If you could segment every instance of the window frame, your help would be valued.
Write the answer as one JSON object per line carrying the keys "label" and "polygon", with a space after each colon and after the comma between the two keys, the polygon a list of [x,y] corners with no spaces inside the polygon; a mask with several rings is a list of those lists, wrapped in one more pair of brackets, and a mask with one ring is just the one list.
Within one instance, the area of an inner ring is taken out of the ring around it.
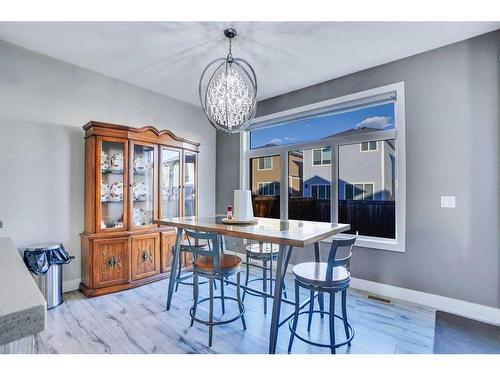
{"label": "window frame", "polygon": [[[240,133],[240,189],[248,189],[250,179],[249,160],[256,157],[262,157],[274,155],[280,155],[280,171],[281,175],[280,186],[280,197],[288,197],[288,153],[300,149],[316,149],[331,146],[331,161],[328,165],[332,168],[331,173],[332,182],[331,187],[331,213],[332,222],[338,222],[338,156],[339,147],[343,145],[360,143],[366,141],[383,141],[394,138],[396,159],[395,193],[396,209],[396,239],[360,235],[355,246],[367,248],[400,252],[405,252],[406,238],[406,171],[405,118],[405,95],[404,81],[355,93],[255,118],[250,127],[245,131]],[[327,140],[323,139],[279,146],[250,149],[250,131],[263,127],[297,119],[310,114],[330,112],[352,111],[353,109],[381,104],[384,102],[394,102],[394,129],[388,129],[370,133],[336,136]],[[288,199],[280,199],[280,216],[282,220],[288,220]],[[331,243],[331,238],[323,241]]]}
{"label": "window frame", "polygon": [[260,196],[274,196],[276,192],[276,183],[273,181],[266,181],[262,182],[258,182],[258,189],[260,192],[261,188],[261,184],[264,188],[267,187],[272,187],[273,194],[257,194]]}
{"label": "window frame", "polygon": [[[317,195],[319,196],[314,198],[319,199],[331,199],[331,188],[332,184],[310,184],[311,196],[312,197],[314,197],[313,193],[313,187],[316,187],[318,192],[319,193],[320,193],[320,187],[324,186],[325,187],[325,198],[321,198],[321,194],[319,194]],[[328,195],[327,192],[327,187],[330,187],[330,198],[327,198],[326,196]]]}
{"label": "window frame", "polygon": [[[363,201],[367,200],[374,201],[373,197],[374,185],[376,185],[372,182],[353,182],[351,183],[345,183],[343,187],[344,187],[344,200],[359,200]],[[355,185],[362,185],[363,187],[362,195],[362,199],[355,199],[355,196],[354,191]],[[371,199],[366,199],[365,196],[365,185],[370,185],[372,186],[372,190]],[[352,194],[353,198],[349,199],[345,198],[347,195],[347,187],[349,187],[349,185],[352,189]]]}
{"label": "window frame", "polygon": [[[257,170],[262,171],[273,170],[274,166],[273,165],[273,157],[271,156],[266,156],[259,158],[257,161]],[[270,168],[265,168],[265,160],[270,160]],[[260,168],[260,160],[263,160],[264,168]]]}
{"label": "window frame", "polygon": [[[360,152],[366,153],[367,152],[374,152],[378,151],[378,142],[375,142],[375,149],[371,150],[370,147],[370,141],[366,141],[366,142],[361,142],[360,145]],[[367,150],[363,150],[362,148],[362,144],[364,143],[366,143],[368,144],[368,148]]]}
{"label": "window frame", "polygon": [[[328,166],[332,164],[332,150],[330,147],[330,160],[328,163],[324,163],[324,159],[325,160],[323,156],[324,152],[324,149],[328,147],[324,147],[322,148],[315,148],[311,150],[312,152],[311,162],[313,167],[317,167]],[[314,151],[320,151],[320,164],[314,164]]]}

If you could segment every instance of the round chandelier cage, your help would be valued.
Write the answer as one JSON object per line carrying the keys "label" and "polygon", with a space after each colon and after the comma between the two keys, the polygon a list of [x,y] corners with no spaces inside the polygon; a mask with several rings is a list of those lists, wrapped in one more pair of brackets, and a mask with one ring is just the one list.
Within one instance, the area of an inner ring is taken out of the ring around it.
{"label": "round chandelier cage", "polygon": [[202,73],[199,84],[199,95],[201,106],[211,124],[217,129],[229,134],[240,132],[244,130],[250,123],[255,116],[256,108],[257,82],[256,76],[253,68],[248,62],[240,58],[236,58],[232,56],[232,39],[237,35],[236,30],[231,28],[224,30],[224,35],[228,38],[229,44],[229,50],[226,58],[219,58],[209,63]]}

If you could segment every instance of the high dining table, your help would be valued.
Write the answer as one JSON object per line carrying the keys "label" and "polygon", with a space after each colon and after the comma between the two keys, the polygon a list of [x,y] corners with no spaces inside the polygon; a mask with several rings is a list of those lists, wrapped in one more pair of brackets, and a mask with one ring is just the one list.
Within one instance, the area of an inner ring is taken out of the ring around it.
{"label": "high dining table", "polygon": [[[307,246],[314,243],[315,260],[320,262],[319,242],[332,236],[350,229],[350,225],[346,224],[291,220],[283,221],[279,219],[257,218],[257,223],[245,225],[236,224],[230,225],[222,223],[223,216],[217,216],[197,217],[192,216],[186,217],[163,218],[153,221],[158,224],[177,228],[177,232],[169,282],[166,309],[170,309],[175,283],[175,276],[177,271],[181,241],[184,229],[206,232],[216,233],[220,235],[221,239],[225,236],[240,238],[279,245],[279,252],[277,258],[274,292],[270,294],[247,286],[240,286],[244,289],[273,299],[272,317],[270,329],[269,354],[275,354],[279,327],[291,318],[292,314],[280,322],[280,311],[282,302],[294,304],[294,301],[284,298],[281,293],[283,281],[293,248],[300,248],[303,252]],[[307,305],[309,299],[301,304],[301,308]],[[233,281],[227,280],[228,283],[235,285]]]}

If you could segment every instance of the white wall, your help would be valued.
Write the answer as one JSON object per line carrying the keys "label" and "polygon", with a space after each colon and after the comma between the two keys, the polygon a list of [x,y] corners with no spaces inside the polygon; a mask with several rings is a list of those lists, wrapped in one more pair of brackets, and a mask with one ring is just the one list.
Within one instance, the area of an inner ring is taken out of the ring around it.
{"label": "white wall", "polygon": [[62,241],[69,253],[76,256],[76,260],[64,269],[64,279],[67,283],[80,278],[80,248],[79,233],[83,231],[84,177],[84,143],[82,126],[90,120],[94,120],[134,126],[152,125],[160,129],[169,129],[179,136],[201,143],[200,154],[199,214],[213,214],[215,210],[215,131],[205,118],[199,108],[109,77],[29,51],[0,40],[0,218],[4,224],[0,236],[10,236],[18,248],[39,241]]}

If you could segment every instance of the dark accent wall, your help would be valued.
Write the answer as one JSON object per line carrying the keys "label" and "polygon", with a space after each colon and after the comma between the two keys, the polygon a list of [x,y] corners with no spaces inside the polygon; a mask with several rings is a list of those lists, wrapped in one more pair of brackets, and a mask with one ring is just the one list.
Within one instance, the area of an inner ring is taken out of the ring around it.
{"label": "dark accent wall", "polygon": [[[500,113],[500,64],[499,60],[500,30],[474,38],[309,87],[260,102],[258,106],[258,116],[269,114],[401,81],[405,81],[406,121],[406,191],[406,253],[401,253],[356,247],[353,258],[352,271],[354,277],[449,297],[500,308]],[[239,136],[224,136],[217,134],[217,206],[219,210],[232,200],[232,190],[239,185]],[[440,209],[440,195],[456,195],[456,209]],[[311,249],[295,249],[291,263],[313,258]]]}

